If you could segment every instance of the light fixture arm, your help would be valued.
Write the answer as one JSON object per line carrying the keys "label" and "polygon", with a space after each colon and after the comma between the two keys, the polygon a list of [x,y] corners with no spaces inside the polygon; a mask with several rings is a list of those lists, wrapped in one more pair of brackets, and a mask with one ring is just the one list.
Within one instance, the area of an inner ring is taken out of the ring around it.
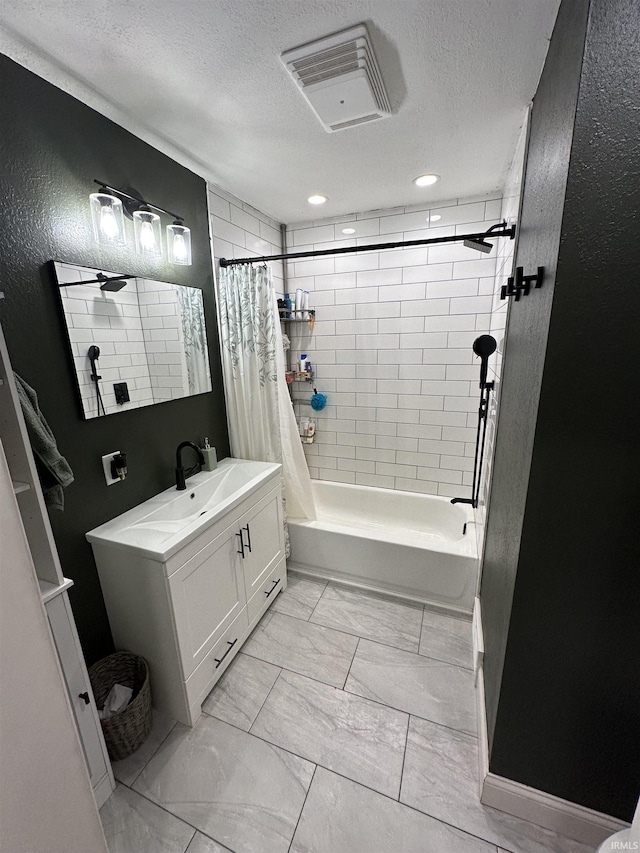
{"label": "light fixture arm", "polygon": [[184,220],[184,217],[172,211],[163,208],[141,198],[134,196],[119,189],[115,188],[100,180],[94,179],[94,183],[98,184],[100,188],[113,194],[118,197],[126,199],[135,203],[140,206],[145,205],[148,207],[175,218],[181,225]]}

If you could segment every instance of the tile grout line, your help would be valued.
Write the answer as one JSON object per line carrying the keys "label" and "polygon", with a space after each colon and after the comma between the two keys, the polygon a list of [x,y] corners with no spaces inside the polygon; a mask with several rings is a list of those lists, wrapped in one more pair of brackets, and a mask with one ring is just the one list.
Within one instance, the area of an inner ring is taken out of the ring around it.
{"label": "tile grout line", "polygon": [[[306,758],[291,750],[273,743],[267,740],[259,735],[240,729],[232,724],[225,721],[221,721],[241,732],[274,748],[279,749],[299,759],[315,765],[312,780],[317,768],[319,767],[367,790],[397,804],[409,809],[417,814],[429,817],[429,818],[471,837],[476,838],[490,845],[497,846],[494,842],[473,834],[462,828],[441,819],[427,812],[424,812],[412,805],[389,796],[361,782],[355,780],[341,773],[318,762],[314,762]],[[232,848],[227,848],[219,841],[196,827],[183,818],[176,815],[164,806],[158,803],[146,795],[131,788],[132,791],[154,805],[161,809],[174,818],[193,828],[223,847],[233,853]],[[308,789],[310,791],[311,782]]]}
{"label": "tile grout line", "polygon": [[[175,727],[177,722],[175,720],[169,729],[149,758],[145,762],[140,770],[135,776],[131,782],[130,787],[132,787],[146,768],[152,759],[157,753],[161,746],[162,746]],[[114,775],[115,778],[115,772]]]}
{"label": "tile grout line", "polygon": [[307,801],[310,790],[314,780],[318,765],[316,764],[314,768],[310,782],[305,795],[304,801],[297,820],[294,830],[292,834],[290,843],[288,849],[289,853],[290,853],[297,830]]}
{"label": "tile grout line", "polygon": [[327,589],[329,585],[329,581],[326,581],[323,589],[321,594],[315,604],[309,616],[307,621],[311,624],[311,619],[315,612]]}
{"label": "tile grout line", "polygon": [[193,835],[191,837],[183,853],[188,853],[188,849],[193,841],[198,830],[194,829]]}
{"label": "tile grout line", "polygon": [[185,849],[184,853],[185,853],[192,840],[196,832],[199,832],[222,847],[230,853],[234,853],[234,851],[227,847],[216,839],[204,832],[184,818],[180,817],[161,804],[152,799],[148,796],[123,783],[119,783],[130,790],[130,791],[163,811],[174,819],[180,821],[194,830],[194,834]]}
{"label": "tile grout line", "polygon": [[[301,672],[276,664],[271,661],[268,661],[246,652],[242,652],[251,658],[279,667],[282,671],[291,673],[310,680],[316,683],[333,688],[373,703],[380,706],[399,713],[410,714],[410,712],[392,705],[389,705],[376,699],[362,695],[351,690],[346,689],[346,683],[352,667],[359,644],[360,639],[368,639],[366,638],[358,638],[358,642],[356,646],[349,668],[342,687],[338,685],[327,682]],[[451,731],[473,738],[477,741],[477,734],[465,731],[461,729],[457,729],[444,723],[439,722],[412,712],[411,715],[417,717],[417,718],[440,726]],[[446,662],[437,661],[437,663],[442,663],[448,666],[457,666]],[[221,719],[212,714],[209,714],[205,711],[202,712],[217,719]],[[460,667],[456,667],[468,672],[470,671]],[[427,658],[427,660],[434,660],[436,659]],[[425,658],[427,656],[422,655],[421,658]],[[412,652],[407,653],[410,654],[417,654]],[[222,720],[222,722],[229,722],[226,720]],[[368,641],[372,643],[376,641]],[[238,729],[244,731],[246,730],[240,729]]]}
{"label": "tile grout line", "polygon": [[252,722],[247,733],[251,734],[251,730],[268,699],[275,687],[281,676],[283,671],[281,666],[278,674],[267,694]]}
{"label": "tile grout line", "polygon": [[[362,638],[358,638],[358,642],[357,643],[350,663],[348,669],[342,688],[341,688],[343,692],[352,692],[350,691],[346,691],[346,684],[350,675],[352,666],[358,651],[359,645]],[[382,702],[378,704],[383,704]]]}
{"label": "tile grout line", "polygon": [[411,714],[408,714],[407,725],[407,729],[405,737],[405,743],[403,757],[402,767],[400,777],[400,782],[398,792],[398,802],[400,802],[401,792],[402,794],[402,788],[406,758],[408,745],[408,737],[411,720]]}

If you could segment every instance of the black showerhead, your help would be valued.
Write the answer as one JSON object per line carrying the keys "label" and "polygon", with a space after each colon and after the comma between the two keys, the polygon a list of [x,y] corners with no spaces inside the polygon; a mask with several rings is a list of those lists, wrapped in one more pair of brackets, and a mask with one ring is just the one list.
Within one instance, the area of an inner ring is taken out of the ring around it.
{"label": "black showerhead", "polygon": [[484,388],[486,382],[489,357],[495,352],[497,345],[495,338],[490,335],[481,335],[473,342],[473,352],[481,358],[480,388]]}
{"label": "black showerhead", "polygon": [[116,292],[125,287],[130,276],[118,276],[109,278],[101,273],[97,273],[97,279],[102,282],[99,288],[103,291]]}
{"label": "black showerhead", "polygon": [[494,245],[481,239],[473,240],[475,239],[465,239],[463,244],[467,247],[480,251],[484,253],[490,253]]}

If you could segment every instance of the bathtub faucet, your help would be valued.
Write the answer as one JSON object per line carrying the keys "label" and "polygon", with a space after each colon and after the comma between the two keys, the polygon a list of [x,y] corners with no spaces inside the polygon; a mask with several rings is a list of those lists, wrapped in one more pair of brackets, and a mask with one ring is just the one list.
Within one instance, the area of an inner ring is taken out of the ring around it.
{"label": "bathtub faucet", "polygon": [[[179,444],[176,451],[176,466],[175,470],[176,480],[176,490],[186,490],[186,479],[194,473],[196,468],[201,469],[205,462],[204,457],[200,449],[194,442],[188,441],[184,441]],[[182,450],[187,447],[192,448],[196,453],[198,457],[198,463],[190,469],[185,470],[182,464]]]}

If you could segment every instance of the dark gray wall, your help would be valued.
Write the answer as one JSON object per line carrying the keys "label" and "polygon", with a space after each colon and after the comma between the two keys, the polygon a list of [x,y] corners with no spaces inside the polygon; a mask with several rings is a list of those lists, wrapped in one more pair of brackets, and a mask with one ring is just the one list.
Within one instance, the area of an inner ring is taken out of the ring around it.
{"label": "dark gray wall", "polygon": [[[528,268],[550,264],[550,275],[543,288],[511,309],[482,595],[487,644],[487,701],[492,732],[490,766],[493,772],[618,818],[631,820],[640,789],[640,556],[634,500],[640,480],[635,397],[640,379],[638,320],[640,313],[640,193],[638,115],[640,99],[640,8],[635,0],[591,0],[582,64],[580,59],[585,3],[563,1],[534,108],[517,263]],[[523,517],[516,520],[507,504],[527,489]],[[525,425],[514,410],[525,406],[528,395],[535,397],[531,421]],[[576,92],[576,68],[580,74],[576,109],[563,119],[559,106],[564,96],[568,110]],[[537,372],[531,358],[545,358],[541,385],[530,380]],[[559,193],[564,193],[560,228],[556,230]],[[544,227],[544,210],[555,212],[550,229]],[[572,145],[567,173],[566,144]]]}
{"label": "dark gray wall", "polygon": [[[221,458],[230,454],[218,346],[205,182],[125,130],[7,58],[0,55],[0,125],[2,132],[0,202],[2,233],[0,248],[0,286],[6,297],[0,304],[0,314],[14,369],[37,390],[42,409],[76,478],[65,492],[65,513],[51,511],[51,519],[64,573],[76,582],[70,596],[85,654],[90,663],[112,650],[112,641],[91,549],[83,533],[172,485],[176,444],[185,439],[200,441],[207,434]],[[53,259],[141,275],[202,288],[210,346],[213,393],[86,421],[82,418],[56,285],[47,263]],[[95,190],[94,177],[120,188],[131,186],[155,204],[181,213],[192,230],[194,266],[181,268],[167,264],[146,265],[129,245],[125,251],[98,247],[92,236],[87,194]],[[106,487],[100,456],[114,450],[127,451],[129,475],[125,482]]]}

